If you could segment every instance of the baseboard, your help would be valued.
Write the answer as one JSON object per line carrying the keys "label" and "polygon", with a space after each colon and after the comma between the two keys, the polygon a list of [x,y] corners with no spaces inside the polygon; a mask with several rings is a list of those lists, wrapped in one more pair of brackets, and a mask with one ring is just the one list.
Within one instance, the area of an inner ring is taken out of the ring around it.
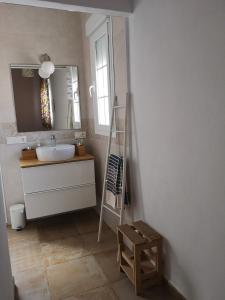
{"label": "baseboard", "polygon": [[169,288],[172,295],[174,295],[174,297],[179,297],[179,299],[184,300],[188,300],[181,294],[180,290],[179,292],[177,288],[174,288],[176,287],[172,284],[173,283],[164,277],[163,279],[163,283],[167,285]]}

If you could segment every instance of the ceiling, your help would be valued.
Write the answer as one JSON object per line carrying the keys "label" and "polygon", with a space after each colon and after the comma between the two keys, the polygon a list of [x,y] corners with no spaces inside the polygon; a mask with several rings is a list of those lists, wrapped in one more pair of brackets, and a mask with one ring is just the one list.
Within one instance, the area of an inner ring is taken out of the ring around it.
{"label": "ceiling", "polygon": [[0,3],[7,3],[23,5],[27,5],[41,7],[46,7],[50,8],[66,10],[70,11],[93,12],[101,12],[106,10],[110,11],[114,14],[126,14],[132,12],[132,0],[95,0],[0,0]]}

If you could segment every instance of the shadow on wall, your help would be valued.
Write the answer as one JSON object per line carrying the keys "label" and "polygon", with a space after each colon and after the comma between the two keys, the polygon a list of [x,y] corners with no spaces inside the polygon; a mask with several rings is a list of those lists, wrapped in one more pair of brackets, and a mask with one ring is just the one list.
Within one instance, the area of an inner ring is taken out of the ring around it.
{"label": "shadow on wall", "polygon": [[138,2],[140,2],[140,0],[130,0],[131,4],[132,12],[135,10],[138,5]]}
{"label": "shadow on wall", "polygon": [[128,116],[131,116],[128,120],[128,128],[130,128],[129,133],[129,170],[129,180],[131,200],[132,206],[133,216],[133,220],[141,219],[145,221],[145,216],[144,209],[142,189],[141,179],[141,175],[139,161],[139,146],[137,137],[137,133],[135,113],[134,108],[132,94],[130,97],[130,104],[128,107]]}
{"label": "shadow on wall", "polygon": [[[128,189],[131,202],[131,207],[129,208],[129,212],[131,216],[131,220],[136,221],[134,220],[140,219],[145,220],[142,188],[141,185],[141,175],[139,161],[139,146],[137,138],[137,130],[135,112],[133,98],[133,96],[130,92],[129,97],[129,101],[127,107],[127,116],[128,138],[128,164],[127,168],[128,180],[127,178],[128,185]],[[128,46],[126,50],[127,52],[127,83],[128,85],[127,90],[130,91],[130,85],[131,81],[130,74],[131,74],[130,69],[130,49]],[[129,26],[128,19],[126,19],[126,44],[129,45],[130,43],[129,37],[130,33],[129,32]],[[131,0],[132,9],[134,9],[137,1]]]}
{"label": "shadow on wall", "polygon": [[[105,158],[105,156],[103,160],[99,151],[98,147],[96,145],[95,140],[94,140],[90,138],[89,139],[87,146],[87,151],[95,156],[95,173],[96,187],[97,203],[97,207],[100,208],[100,204],[99,201],[101,200],[102,190],[102,184],[104,177]],[[103,151],[101,152],[106,154],[107,148],[106,150],[107,144],[108,143],[101,143],[102,150]]]}
{"label": "shadow on wall", "polygon": [[194,293],[195,289],[191,283],[191,280],[188,278],[187,273],[182,267],[182,264],[180,263],[175,251],[174,251],[172,246],[168,240],[164,237],[163,240],[163,260],[164,266],[163,264],[165,278],[174,286],[175,286],[173,282],[172,283],[170,279],[175,270],[176,273],[179,274],[179,279],[181,282],[185,282],[185,285],[186,291],[177,291],[182,295],[189,295],[189,299],[197,299],[197,296],[195,292]]}

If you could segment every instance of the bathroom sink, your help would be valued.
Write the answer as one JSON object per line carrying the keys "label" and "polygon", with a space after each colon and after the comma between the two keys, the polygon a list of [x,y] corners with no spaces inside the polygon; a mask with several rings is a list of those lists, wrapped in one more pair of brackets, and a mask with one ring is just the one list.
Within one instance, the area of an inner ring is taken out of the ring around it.
{"label": "bathroom sink", "polygon": [[36,148],[37,157],[39,161],[57,161],[70,159],[74,157],[75,151],[75,147],[74,145],[64,144],[58,144],[55,146],[41,146]]}

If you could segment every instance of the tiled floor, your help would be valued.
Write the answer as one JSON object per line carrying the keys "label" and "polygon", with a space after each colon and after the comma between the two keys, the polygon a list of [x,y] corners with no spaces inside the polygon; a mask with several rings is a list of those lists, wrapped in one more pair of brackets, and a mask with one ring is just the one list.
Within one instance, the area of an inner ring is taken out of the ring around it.
{"label": "tiled floor", "polygon": [[10,252],[13,273],[18,290],[18,298],[21,300],[93,300],[137,300],[141,299],[162,300],[178,300],[178,298],[171,294],[167,287],[156,287],[146,292],[145,298],[135,296],[133,287],[123,274],[119,272],[116,260],[116,235],[105,225],[103,229],[103,237],[101,243],[97,243],[97,239],[98,217],[93,209],[89,209],[71,214],[48,218],[31,223],[24,230],[19,232],[8,229]]}

